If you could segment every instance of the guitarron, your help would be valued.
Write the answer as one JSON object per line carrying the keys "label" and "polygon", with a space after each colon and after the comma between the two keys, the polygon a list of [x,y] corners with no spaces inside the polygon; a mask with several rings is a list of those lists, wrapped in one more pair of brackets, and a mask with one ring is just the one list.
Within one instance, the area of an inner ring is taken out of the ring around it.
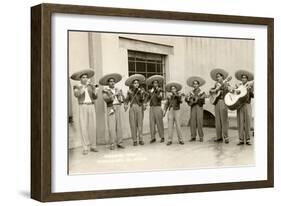
{"label": "guitarron", "polygon": [[224,99],[226,106],[231,110],[236,110],[240,108],[247,100],[248,98],[247,93],[248,95],[248,89],[253,86],[253,82],[250,82],[245,85],[240,85],[236,90],[235,88],[234,93],[227,93]]}

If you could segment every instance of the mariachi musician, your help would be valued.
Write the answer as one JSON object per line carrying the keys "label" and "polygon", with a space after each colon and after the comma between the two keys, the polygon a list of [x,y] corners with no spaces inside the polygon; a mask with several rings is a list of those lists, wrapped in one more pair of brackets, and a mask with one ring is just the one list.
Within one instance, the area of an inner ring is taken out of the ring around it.
{"label": "mariachi musician", "polygon": [[123,103],[124,97],[122,90],[115,87],[115,84],[121,81],[122,77],[120,74],[116,73],[110,73],[112,74],[107,74],[102,77],[99,81],[99,84],[105,86],[109,86],[104,88],[102,92],[104,101],[106,102],[107,108],[107,121],[109,133],[110,150],[114,150],[116,147],[122,149],[125,147],[122,144],[122,129],[121,108],[121,104]]}
{"label": "mariachi musician", "polygon": [[155,129],[155,125],[157,126],[157,130],[159,134],[161,144],[163,141],[164,143],[164,130],[163,115],[163,111],[161,105],[164,96],[163,91],[163,89],[159,86],[162,85],[164,80],[163,76],[159,75],[154,75],[150,77],[149,77],[146,82],[148,86],[152,86],[152,87],[148,92],[148,94],[145,102],[147,103],[149,101],[150,108],[149,115],[150,130],[151,138],[150,143],[154,143],[156,140],[155,133],[156,133]]}
{"label": "mariachi musician", "polygon": [[199,88],[205,84],[205,80],[202,78],[198,76],[193,76],[187,79],[187,85],[193,88],[193,90],[186,96],[185,100],[191,108],[190,113],[190,125],[191,137],[190,141],[196,141],[197,131],[198,129],[199,141],[203,142],[204,135],[203,130],[203,105],[205,104],[205,100],[206,96],[205,92]]}
{"label": "mariachi musician", "polygon": [[136,146],[139,144],[144,145],[142,130],[143,130],[143,106],[145,97],[145,93],[144,90],[140,89],[140,84],[144,82],[145,81],[145,77],[143,75],[139,74],[135,74],[131,76],[125,81],[125,85],[129,87],[128,91],[127,96],[124,101],[124,108],[126,112],[130,103],[129,116],[129,120],[131,132],[131,134],[133,141],[133,145]]}
{"label": "mariachi musician", "polygon": [[223,69],[217,68],[218,69],[213,69],[210,73],[211,78],[215,81],[215,85],[214,87],[210,89],[210,94],[213,93],[219,94],[218,100],[215,105],[215,117],[216,133],[217,139],[216,137],[215,142],[223,142],[224,140],[225,144],[229,144],[228,131],[229,124],[228,115],[228,109],[224,101],[224,98],[227,93],[232,91],[233,87],[232,89],[230,85],[226,80],[229,79],[228,76],[228,72]]}
{"label": "mariachi musician", "polygon": [[242,85],[246,87],[247,89],[247,96],[246,100],[237,110],[237,119],[238,127],[239,143],[236,145],[242,145],[246,144],[247,145],[251,145],[250,133],[251,115],[251,98],[254,98],[253,87],[253,86],[250,82],[251,80],[252,82],[254,78],[252,73],[248,71],[244,70],[240,70],[235,73],[235,77],[240,81],[239,86]]}
{"label": "mariachi musician", "polygon": [[94,71],[91,69],[85,69],[87,70],[82,70],[75,73],[71,75],[71,80],[81,81],[73,87],[74,95],[77,98],[79,106],[79,123],[82,140],[83,152],[84,155],[87,155],[89,151],[94,152],[98,152],[96,145],[96,120],[95,105],[95,101],[98,97],[97,92],[98,86],[91,83],[90,78],[94,76]]}
{"label": "mariachi musician", "polygon": [[167,95],[167,100],[165,104],[165,111],[164,116],[168,110],[168,137],[167,146],[171,145],[172,143],[173,135],[174,123],[176,128],[178,139],[179,144],[183,145],[184,144],[180,123],[180,105],[182,102],[182,94],[180,94],[180,90],[182,89],[182,85],[180,83],[174,82],[169,82],[165,87],[167,92],[169,92],[169,95]]}

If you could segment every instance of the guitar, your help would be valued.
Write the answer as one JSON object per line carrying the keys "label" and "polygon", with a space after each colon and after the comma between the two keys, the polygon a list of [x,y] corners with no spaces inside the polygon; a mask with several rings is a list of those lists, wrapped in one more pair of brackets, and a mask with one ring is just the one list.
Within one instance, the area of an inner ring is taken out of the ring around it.
{"label": "guitar", "polygon": [[225,83],[230,81],[232,78],[230,75],[229,77],[228,77],[224,80],[223,81],[222,85],[221,83],[220,85],[216,90],[218,91],[214,92],[211,92],[210,90],[210,96],[209,94],[210,102],[214,105],[216,105],[218,101],[222,91],[220,90],[219,90]]}
{"label": "guitar", "polygon": [[247,93],[248,95],[248,89],[249,89],[254,86],[253,85],[254,82],[253,81],[246,83],[246,85],[242,85],[242,84],[238,86],[238,88],[234,90],[234,93],[227,93],[224,99],[226,106],[231,110],[236,110],[240,108],[247,100],[248,98]]}
{"label": "guitar", "polygon": [[[200,99],[203,100],[201,99],[206,97],[206,94],[202,91],[197,95],[195,95],[192,91],[189,96],[186,97],[186,101],[189,106],[192,106],[198,103]],[[202,101],[201,102],[202,104]]]}

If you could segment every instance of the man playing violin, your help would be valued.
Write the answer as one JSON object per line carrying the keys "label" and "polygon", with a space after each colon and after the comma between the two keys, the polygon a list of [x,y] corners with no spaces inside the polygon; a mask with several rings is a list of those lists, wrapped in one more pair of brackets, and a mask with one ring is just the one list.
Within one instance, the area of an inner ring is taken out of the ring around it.
{"label": "man playing violin", "polygon": [[124,103],[124,108],[126,112],[129,107],[130,104],[129,115],[129,119],[131,134],[133,141],[133,145],[136,146],[139,144],[144,145],[142,130],[143,130],[143,106],[144,102],[145,94],[144,90],[140,89],[140,84],[145,81],[145,77],[143,75],[139,74],[135,74],[131,76],[125,81],[125,85],[129,87],[129,89],[126,97]]}
{"label": "man playing violin", "polygon": [[168,137],[167,146],[171,145],[172,143],[174,126],[174,123],[176,128],[178,139],[179,144],[183,145],[184,144],[180,123],[180,105],[182,102],[182,95],[178,92],[180,91],[182,87],[180,83],[175,82],[171,82],[166,85],[166,91],[171,93],[167,96],[167,100],[165,104],[165,115],[167,110],[168,112]]}
{"label": "man playing violin", "polygon": [[161,105],[163,97],[163,91],[161,87],[160,88],[160,84],[162,84],[164,79],[163,76],[157,75],[153,75],[147,79],[147,85],[152,85],[152,89],[149,90],[145,103],[146,101],[146,105],[149,100],[149,103],[150,107],[149,116],[150,130],[151,138],[150,143],[154,143],[156,141],[155,134],[156,133],[155,129],[155,125],[157,126],[157,130],[160,138],[160,143],[164,142],[164,130],[163,115],[163,111],[161,107]]}

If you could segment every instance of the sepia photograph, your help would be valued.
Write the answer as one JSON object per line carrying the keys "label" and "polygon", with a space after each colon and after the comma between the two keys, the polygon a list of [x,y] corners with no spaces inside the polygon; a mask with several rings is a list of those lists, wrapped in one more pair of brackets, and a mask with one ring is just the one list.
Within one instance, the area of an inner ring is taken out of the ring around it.
{"label": "sepia photograph", "polygon": [[177,36],[90,31],[68,30],[68,37],[68,144],[68,175],[75,175],[109,173],[162,171],[175,170],[251,167],[255,166],[254,109],[254,63],[255,39],[247,38],[210,37],[206,36]]}
{"label": "sepia photograph", "polygon": [[31,55],[31,105],[32,110],[31,133],[31,198],[42,201],[82,200],[90,199],[216,191],[274,187],[274,72],[274,18],[248,16],[239,16],[125,8],[112,8],[75,5],[40,4],[32,8]]}

